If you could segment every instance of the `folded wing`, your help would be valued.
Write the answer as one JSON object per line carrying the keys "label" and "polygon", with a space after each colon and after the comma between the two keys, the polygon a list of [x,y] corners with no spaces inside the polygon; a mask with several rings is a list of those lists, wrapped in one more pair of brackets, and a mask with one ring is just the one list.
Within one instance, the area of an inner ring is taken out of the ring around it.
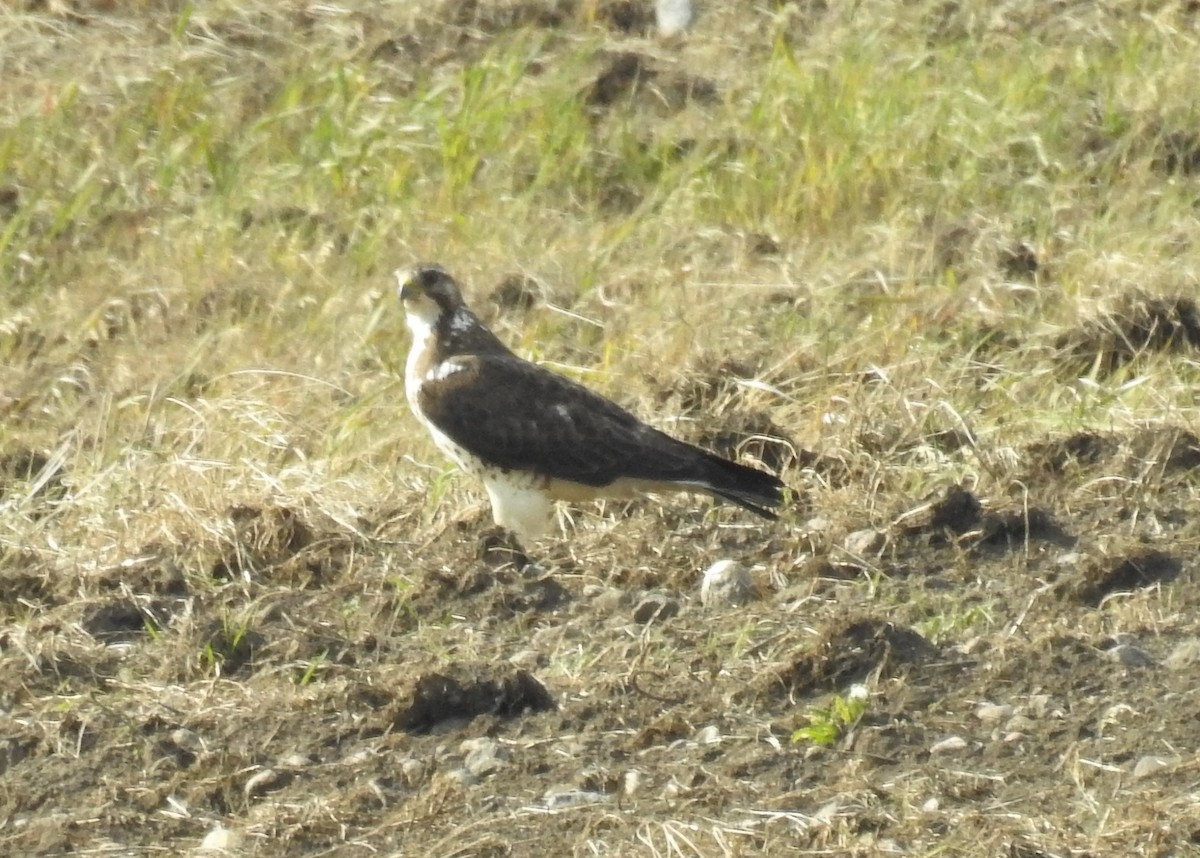
{"label": "folded wing", "polygon": [[775,517],[768,509],[781,503],[783,484],[773,475],[726,460],[656,430],[611,401],[570,380],[506,353],[454,357],[456,371],[434,375],[421,384],[418,403],[428,419],[454,441],[494,467],[526,471],[599,489],[624,481],[709,492],[730,500],[768,518]]}

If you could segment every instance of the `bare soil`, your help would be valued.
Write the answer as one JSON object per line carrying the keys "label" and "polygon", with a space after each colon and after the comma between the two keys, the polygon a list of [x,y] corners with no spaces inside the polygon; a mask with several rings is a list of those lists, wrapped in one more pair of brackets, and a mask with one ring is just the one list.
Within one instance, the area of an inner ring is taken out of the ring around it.
{"label": "bare soil", "polygon": [[[1186,419],[1139,428],[1062,429],[1004,447],[959,429],[920,432],[887,413],[866,423],[842,450],[803,449],[803,428],[779,424],[734,382],[754,369],[718,353],[648,402],[677,414],[712,415],[690,437],[780,470],[794,491],[790,510],[774,525],[696,498],[655,499],[572,511],[560,536],[518,550],[495,538],[486,508],[446,509],[425,525],[426,485],[346,521],[305,496],[210,504],[108,564],[10,545],[0,559],[0,854],[36,856],[77,854],[384,855],[835,855],[1178,856],[1199,853],[1200,597],[1198,582],[1200,443]],[[1142,360],[1195,361],[1200,325],[1193,297],[1129,295],[1127,302],[1047,341],[1049,372],[1112,374]],[[720,96],[701,70],[626,48],[602,59],[580,90],[599,122],[615,107],[656,115]],[[378,55],[468,61],[504,28],[577,26],[571,3],[465,4],[450,39],[419,27],[372,40]],[[16,443],[0,452],[0,502],[17,499],[31,522],[50,521],[73,496],[72,461]],[[742,564],[752,583],[743,604],[701,604],[703,573],[721,558]],[[797,736],[859,685],[866,687],[866,711],[825,746]],[[599,3],[594,21],[624,38],[644,37],[652,25],[638,4]],[[507,278],[490,291],[498,312],[521,313],[547,297],[538,281]],[[1028,334],[997,328],[979,353],[979,378],[1029,346]],[[984,473],[982,481],[909,481],[906,464],[936,458]],[[1195,172],[1195,140],[1170,138],[1160,168],[1171,175]],[[996,260],[1009,276],[1034,276],[1038,258],[1017,245]],[[612,185],[612,211],[635,205],[637,189]],[[220,318],[259,311],[226,292]],[[771,237],[750,237],[758,258],[779,252]],[[151,508],[101,511],[111,519],[155,515]]]}

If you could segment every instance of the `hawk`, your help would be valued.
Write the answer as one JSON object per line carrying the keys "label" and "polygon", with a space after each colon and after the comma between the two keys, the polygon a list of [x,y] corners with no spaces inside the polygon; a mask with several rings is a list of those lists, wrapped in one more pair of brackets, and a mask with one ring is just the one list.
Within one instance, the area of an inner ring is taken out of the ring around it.
{"label": "hawk", "polygon": [[406,395],[413,413],[430,433],[437,447],[462,470],[482,480],[489,497],[495,523],[526,543],[544,533],[551,521],[555,501],[574,501],[675,491],[701,492],[729,500],[769,520],[777,517],[771,509],[781,504],[784,484],[772,474],[730,461],[674,438],[650,426],[610,400],[569,379],[514,355],[469,309],[455,280],[440,265],[426,264],[395,272],[413,343],[406,362]]}

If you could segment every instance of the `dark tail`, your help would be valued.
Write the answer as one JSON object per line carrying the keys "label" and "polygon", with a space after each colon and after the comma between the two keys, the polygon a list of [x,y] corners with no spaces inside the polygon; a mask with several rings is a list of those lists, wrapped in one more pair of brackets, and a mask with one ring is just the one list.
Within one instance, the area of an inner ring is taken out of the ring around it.
{"label": "dark tail", "polygon": [[771,509],[782,504],[785,484],[777,477],[770,473],[721,458],[712,454],[706,454],[708,468],[705,482],[712,494],[732,502],[768,520],[775,520],[779,517]]}

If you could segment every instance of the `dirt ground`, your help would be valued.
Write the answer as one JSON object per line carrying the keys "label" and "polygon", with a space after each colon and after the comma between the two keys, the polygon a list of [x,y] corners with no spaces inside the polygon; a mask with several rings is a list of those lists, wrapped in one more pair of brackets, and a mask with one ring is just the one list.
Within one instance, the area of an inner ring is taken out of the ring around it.
{"label": "dirt ground", "polygon": [[[853,429],[837,449],[797,442],[805,434],[761,410],[736,362],[716,362],[657,392],[662,409],[716,417],[689,430],[691,438],[779,470],[793,491],[788,512],[773,524],[699,498],[650,499],[567,511],[561,534],[515,555],[494,541],[482,495],[460,476],[432,519],[424,512],[441,483],[413,485],[348,519],[311,493],[174,506],[168,486],[147,486],[143,505],[80,512],[69,533],[57,525],[83,482],[54,448],[8,441],[0,459],[0,514],[22,518],[26,542],[6,542],[0,568],[0,853],[7,855],[511,856],[984,855],[1022,857],[1200,854],[1200,599],[1196,560],[1200,539],[1200,442],[1194,413],[1143,426],[1039,431],[1016,445],[963,427],[913,426],[887,408]],[[1200,317],[1186,287],[1167,299],[1131,294],[1113,315],[1094,315],[1048,339],[1045,371],[1067,382],[1085,366],[1102,378],[1138,361],[1195,363]],[[646,112],[709,97],[702,75],[629,50],[602,64],[580,93],[598,112],[654,81]],[[478,51],[481,30],[581,26],[570,4],[527,3],[480,24],[480,4],[463,4],[461,51]],[[1002,331],[975,355],[966,384],[986,386],[1026,344],[1023,331]],[[89,522],[133,521],[138,540],[102,557],[52,550],[67,539],[90,547]],[[650,18],[638,4],[605,3],[590,24],[649,41]],[[376,41],[375,50],[437,62],[416,29]],[[494,313],[520,313],[531,302],[519,281],[495,286]],[[718,560],[733,585],[700,586]],[[1010,255],[997,263],[1028,274],[1038,261]],[[160,504],[173,510],[159,526],[136,525]],[[865,391],[888,383],[866,368],[857,382]]]}

